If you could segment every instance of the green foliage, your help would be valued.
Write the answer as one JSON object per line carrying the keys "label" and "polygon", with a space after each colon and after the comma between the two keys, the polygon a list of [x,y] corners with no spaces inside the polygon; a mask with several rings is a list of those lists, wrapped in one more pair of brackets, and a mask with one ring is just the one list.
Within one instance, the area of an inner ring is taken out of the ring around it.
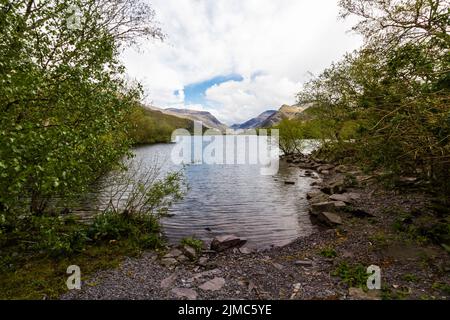
{"label": "green foliage", "polygon": [[337,257],[337,253],[334,248],[330,247],[325,247],[320,251],[320,255],[327,258],[333,258]]}
{"label": "green foliage", "polygon": [[183,238],[180,243],[181,245],[185,245],[189,246],[193,248],[198,252],[201,252],[203,247],[203,241],[199,239],[192,237],[185,237],[187,238]]}
{"label": "green foliage", "polygon": [[[129,2],[117,1],[72,0],[64,1],[49,0],[45,1],[15,1],[10,4],[2,4],[0,12],[0,198],[0,209],[8,209],[12,212],[27,203],[33,213],[41,214],[45,209],[49,198],[61,195],[68,196],[82,192],[105,171],[116,165],[118,160],[126,154],[130,145],[126,132],[127,125],[125,119],[141,95],[140,85],[130,87],[125,80],[123,67],[118,59],[120,46],[128,39],[137,39],[141,36],[158,37],[159,31],[151,27],[153,11],[139,11],[148,7],[139,0],[134,1],[131,7]],[[84,21],[79,28],[70,28],[67,21],[71,13],[70,6],[76,6],[81,9]]]}
{"label": "green foliage", "polygon": [[167,214],[170,207],[176,201],[182,199],[185,190],[183,188],[184,181],[182,172],[171,172],[164,179],[154,182],[145,192],[145,201],[143,204],[143,209],[145,210],[145,214],[150,214],[158,218]]}
{"label": "green foliage", "polygon": [[158,220],[154,217],[149,215],[136,215],[130,216],[109,212],[96,215],[92,224],[89,228],[87,233],[89,237],[95,241],[116,240],[122,240],[133,241],[142,248],[158,248],[162,243],[159,237],[160,228]]}
{"label": "green foliage", "polygon": [[450,294],[450,284],[438,282],[436,283],[434,283],[432,287],[433,289],[441,291],[445,293],[446,294]]}
{"label": "green foliage", "polygon": [[[429,1],[404,0],[400,2],[349,0],[341,0],[342,16],[355,15],[363,20],[353,28],[364,36],[365,42],[362,49],[346,56],[342,61],[335,63],[306,85],[298,97],[300,103],[314,102],[311,112],[312,118],[327,124],[328,150],[338,158],[358,163],[371,169],[382,168],[396,175],[418,175],[433,181],[433,186],[443,194],[448,194],[450,184],[448,179],[450,152],[450,83],[449,73],[450,57],[448,53],[450,37],[447,33],[450,13],[444,2],[435,0]],[[344,142],[353,138],[352,143]]]}
{"label": "green foliage", "polygon": [[85,244],[88,239],[84,228],[75,226],[66,231],[64,227],[60,224],[60,220],[54,218],[47,220],[49,218],[39,219],[39,233],[37,239],[37,244],[33,247],[38,250],[42,250],[52,256],[56,257],[67,256],[80,251],[84,248]]}
{"label": "green foliage", "polygon": [[417,282],[419,281],[419,277],[418,279],[417,275],[411,274],[406,274],[402,276],[402,278],[404,281],[411,282]]}
{"label": "green foliage", "polygon": [[194,126],[193,121],[165,114],[159,111],[151,110],[140,106],[134,108],[127,121],[130,123],[130,128],[128,132],[130,138],[133,140],[134,144],[141,144],[164,143],[171,142],[171,137],[174,130],[182,128],[192,131]]}
{"label": "green foliage", "polygon": [[303,150],[303,132],[297,122],[291,120],[285,119],[281,121],[282,122],[273,129],[279,129],[279,146],[284,155],[300,154]]}
{"label": "green foliage", "polygon": [[366,287],[367,283],[368,275],[365,268],[360,264],[350,265],[346,262],[341,262],[332,275],[340,278],[343,283],[350,287]]}

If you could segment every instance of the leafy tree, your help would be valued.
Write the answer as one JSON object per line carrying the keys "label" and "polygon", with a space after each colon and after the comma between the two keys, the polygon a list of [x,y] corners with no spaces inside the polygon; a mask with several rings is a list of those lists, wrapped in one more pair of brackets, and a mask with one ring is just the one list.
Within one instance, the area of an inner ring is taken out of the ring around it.
{"label": "leafy tree", "polygon": [[[75,194],[84,191],[89,184],[112,166],[127,152],[129,145],[126,133],[126,123],[124,119],[139,98],[141,91],[140,86],[130,86],[124,79],[124,68],[117,57],[125,44],[136,44],[139,38],[164,38],[160,30],[154,27],[154,11],[142,0],[50,0],[46,1],[22,0],[10,1],[2,0],[0,10],[0,209],[7,210],[29,199],[30,210],[35,213],[42,213],[50,197]],[[74,28],[73,20],[78,21],[75,8],[79,8],[81,18]]]}
{"label": "leafy tree", "polygon": [[450,109],[449,105],[450,89],[450,58],[448,51],[450,43],[449,31],[450,1],[428,0],[373,0],[369,1],[355,0],[341,0],[342,16],[356,15],[361,20],[353,29],[362,34],[365,40],[364,46],[358,51],[348,55],[341,61],[332,65],[319,76],[311,81],[298,96],[300,102],[314,102],[322,120],[332,123],[333,133],[329,136],[341,147],[345,138],[340,136],[347,131],[351,123],[351,136],[356,138],[356,143],[350,144],[346,143],[347,148],[357,151],[358,159],[372,166],[379,166],[397,173],[421,174],[427,178],[447,184],[450,160]]}

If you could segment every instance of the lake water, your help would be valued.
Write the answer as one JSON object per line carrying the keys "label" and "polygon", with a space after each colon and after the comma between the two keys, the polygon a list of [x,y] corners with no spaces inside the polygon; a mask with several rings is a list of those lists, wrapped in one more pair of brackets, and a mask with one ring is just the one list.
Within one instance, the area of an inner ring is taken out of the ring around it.
{"label": "lake water", "polygon": [[[189,187],[184,199],[175,204],[170,210],[171,216],[162,220],[165,235],[170,243],[178,243],[183,237],[194,236],[209,242],[215,235],[234,234],[248,239],[248,247],[262,248],[285,245],[299,237],[309,235],[314,229],[308,213],[308,203],[306,199],[306,194],[310,189],[312,178],[302,177],[300,168],[291,167],[286,163],[280,162],[279,172],[273,176],[261,175],[261,166],[256,164],[227,165],[223,164],[208,165],[199,163],[196,159],[193,163],[185,166],[185,174]],[[183,166],[173,164],[171,160],[171,153],[176,144],[160,144],[136,148],[134,152],[136,156],[133,160],[137,163],[142,163],[143,169],[157,158],[164,164],[162,170],[166,171],[175,170],[180,170]],[[296,185],[287,185],[284,181],[295,181]]]}

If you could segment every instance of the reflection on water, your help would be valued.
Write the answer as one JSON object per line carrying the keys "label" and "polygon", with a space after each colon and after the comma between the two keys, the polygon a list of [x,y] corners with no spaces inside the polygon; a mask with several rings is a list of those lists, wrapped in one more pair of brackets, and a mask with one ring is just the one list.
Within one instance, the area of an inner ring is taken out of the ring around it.
{"label": "reflection on water", "polygon": [[[300,177],[300,170],[281,162],[278,174],[274,176],[268,176],[260,175],[260,165],[219,165],[193,164],[185,166],[185,172],[189,186],[189,190],[184,199],[175,204],[169,211],[173,216],[162,219],[164,232],[170,243],[175,243],[187,236],[194,236],[208,241],[217,235],[232,234],[248,239],[249,246],[260,248],[287,244],[300,236],[306,236],[310,234],[313,228],[307,210],[306,192],[310,189],[311,178]],[[142,162],[144,168],[154,160],[156,155],[164,163],[163,170],[177,170],[182,168],[171,163],[170,156],[173,144],[160,144],[151,146],[139,147],[134,150],[136,157],[133,161]],[[285,180],[296,181],[296,185],[286,185]]]}

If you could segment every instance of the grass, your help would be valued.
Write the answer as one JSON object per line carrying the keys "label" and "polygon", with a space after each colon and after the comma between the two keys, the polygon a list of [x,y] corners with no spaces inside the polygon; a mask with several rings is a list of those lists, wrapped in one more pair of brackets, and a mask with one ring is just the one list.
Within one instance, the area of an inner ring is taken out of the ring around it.
{"label": "grass", "polygon": [[450,295],[450,285],[445,283],[435,282],[432,287],[433,289],[441,291],[445,293],[446,294]]}
{"label": "grass", "polygon": [[99,215],[91,225],[83,225],[70,217],[65,219],[54,217],[36,217],[21,223],[15,222],[16,228],[8,233],[3,243],[0,255],[0,299],[56,299],[63,293],[67,291],[66,282],[69,276],[66,272],[69,265],[76,265],[80,267],[83,281],[96,271],[118,267],[125,257],[138,256],[146,249],[159,249],[163,242],[158,236],[159,227],[156,221],[149,219],[138,219],[124,218],[112,214],[107,216]]}
{"label": "grass", "polygon": [[334,248],[330,247],[326,247],[322,248],[320,252],[319,252],[321,256],[325,257],[326,258],[335,258],[337,255],[337,253]]}
{"label": "grass", "polygon": [[416,275],[412,274],[406,274],[402,276],[402,279],[407,282],[418,282],[419,280],[419,279]]}
{"label": "grass", "polygon": [[361,264],[357,264],[351,265],[346,262],[341,262],[332,274],[332,275],[340,278],[341,282],[345,283],[349,287],[357,287],[366,288],[368,276],[366,268]]}
{"label": "grass", "polygon": [[198,253],[202,251],[203,245],[203,241],[199,239],[192,237],[186,237],[181,240],[180,244],[183,245],[189,246],[195,249]]}
{"label": "grass", "polygon": [[[381,296],[383,300],[403,300],[407,298],[410,294],[408,290],[406,288],[402,288],[396,289],[394,290],[386,286],[383,286],[381,292]],[[429,300],[428,296],[422,295],[421,299],[425,300]]]}
{"label": "grass", "polygon": [[383,248],[389,247],[388,246],[391,241],[390,236],[383,232],[383,231],[379,231],[370,236],[369,239],[375,246]]}
{"label": "grass", "polygon": [[132,243],[125,241],[112,244],[106,242],[93,246],[88,246],[81,252],[68,257],[56,258],[52,258],[45,254],[39,254],[32,256],[21,256],[14,260],[14,267],[7,271],[2,270],[0,277],[0,299],[57,299],[62,293],[67,292],[66,281],[69,276],[66,272],[68,266],[72,265],[76,265],[80,267],[83,280],[96,271],[118,267],[123,260],[125,256],[138,256],[142,251]]}

